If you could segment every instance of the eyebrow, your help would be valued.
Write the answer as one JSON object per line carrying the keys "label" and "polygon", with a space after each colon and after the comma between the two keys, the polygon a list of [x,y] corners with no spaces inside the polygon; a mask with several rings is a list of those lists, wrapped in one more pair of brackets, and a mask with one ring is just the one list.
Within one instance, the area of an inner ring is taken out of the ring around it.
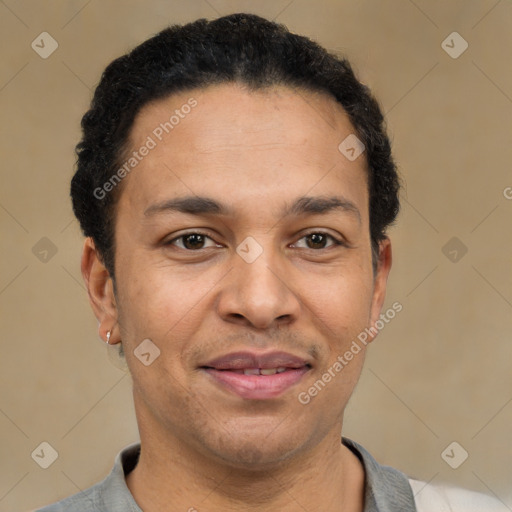
{"label": "eyebrow", "polygon": [[[150,216],[161,213],[175,212],[194,215],[218,215],[233,216],[235,212],[232,208],[211,198],[199,196],[186,196],[184,197],[175,198],[151,205],[144,212],[144,216]],[[305,215],[327,214],[334,211],[341,211],[354,215],[360,224],[361,222],[361,215],[358,209],[354,203],[347,199],[339,196],[331,196],[327,197],[323,196],[316,197],[308,196],[302,196],[294,201],[291,205],[285,205],[280,215],[284,217],[292,215],[298,216]]]}

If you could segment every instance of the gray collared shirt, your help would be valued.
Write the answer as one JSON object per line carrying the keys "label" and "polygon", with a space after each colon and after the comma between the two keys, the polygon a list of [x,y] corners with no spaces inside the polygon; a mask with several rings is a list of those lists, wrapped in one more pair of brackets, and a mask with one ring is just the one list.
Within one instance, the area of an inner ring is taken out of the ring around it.
{"label": "gray collared shirt", "polygon": [[[135,443],[125,448],[116,456],[114,466],[110,474],[101,482],[81,492],[68,497],[57,503],[41,508],[36,512],[142,512],[141,508],[136,503],[125,481],[125,477],[137,464],[140,452],[140,443]],[[355,442],[343,437],[341,442],[355,453],[363,464],[365,472],[365,497],[364,512],[417,512],[413,492],[407,476],[401,472],[388,466],[380,465],[362,446]]]}

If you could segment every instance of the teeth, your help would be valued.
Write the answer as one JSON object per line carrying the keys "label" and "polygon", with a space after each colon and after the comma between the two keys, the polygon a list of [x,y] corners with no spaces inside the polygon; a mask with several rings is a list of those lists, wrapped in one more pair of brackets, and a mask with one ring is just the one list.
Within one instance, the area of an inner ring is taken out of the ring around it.
{"label": "teeth", "polygon": [[286,371],[288,369],[285,367],[280,367],[276,368],[261,369],[257,368],[249,368],[242,370],[231,370],[236,372],[237,373],[242,373],[246,375],[273,375],[277,373],[281,373]]}
{"label": "teeth", "polygon": [[260,373],[260,372],[259,368],[251,368],[247,369],[244,369],[243,372],[246,375],[259,375]]}
{"label": "teeth", "polygon": [[243,370],[237,370],[237,373],[242,373],[246,375],[273,375],[277,373],[281,373],[287,370],[287,368],[285,367],[279,367],[277,368],[260,369],[258,368],[248,368]]}

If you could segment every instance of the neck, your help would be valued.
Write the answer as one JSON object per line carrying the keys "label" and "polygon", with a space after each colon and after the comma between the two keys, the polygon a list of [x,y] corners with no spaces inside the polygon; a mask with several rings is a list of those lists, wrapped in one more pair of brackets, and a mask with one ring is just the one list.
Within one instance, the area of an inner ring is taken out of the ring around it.
{"label": "neck", "polygon": [[168,436],[144,436],[141,429],[141,453],[137,466],[126,478],[127,484],[135,500],[145,512],[162,511],[168,512],[201,510],[231,512],[273,512],[277,509],[286,512],[301,510],[330,512],[328,511],[362,512],[364,500],[364,470],[359,460],[349,449],[342,445],[339,433],[332,432],[312,449],[283,461],[264,466],[238,467],[208,457],[182,442]]}

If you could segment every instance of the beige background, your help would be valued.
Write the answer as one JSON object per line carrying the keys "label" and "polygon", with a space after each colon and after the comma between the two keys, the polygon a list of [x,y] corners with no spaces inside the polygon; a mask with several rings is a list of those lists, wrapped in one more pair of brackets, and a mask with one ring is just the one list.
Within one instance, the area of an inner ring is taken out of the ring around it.
{"label": "beige background", "polygon": [[[119,450],[137,439],[129,376],[110,362],[88,303],[79,268],[82,240],[68,197],[80,121],[103,69],[110,61],[169,24],[248,10],[278,21],[351,59],[362,81],[371,85],[386,113],[395,153],[405,184],[401,217],[392,232],[394,263],[386,307],[399,300],[404,310],[385,328],[370,350],[364,373],[348,409],[344,434],[361,443],[380,461],[431,483],[448,482],[496,495],[512,510],[512,321],[511,224],[512,198],[511,145],[512,97],[512,1],[461,1],[340,1],[270,0],[258,1],[65,1],[4,0],[0,1],[0,83],[2,187],[0,193],[1,250],[0,301],[1,315],[0,402],[0,511],[23,511],[47,504],[96,483],[108,473]],[[444,449],[456,440],[470,455],[458,469],[453,469],[440,457]],[[58,451],[58,459],[44,471],[30,455],[45,440]],[[58,42],[58,49],[44,60],[31,47],[31,42],[44,30]],[[470,44],[467,50],[455,60],[440,45],[455,30]],[[443,248],[455,236],[468,250],[463,257],[450,246]],[[48,238],[58,252],[42,253],[49,245]]]}

